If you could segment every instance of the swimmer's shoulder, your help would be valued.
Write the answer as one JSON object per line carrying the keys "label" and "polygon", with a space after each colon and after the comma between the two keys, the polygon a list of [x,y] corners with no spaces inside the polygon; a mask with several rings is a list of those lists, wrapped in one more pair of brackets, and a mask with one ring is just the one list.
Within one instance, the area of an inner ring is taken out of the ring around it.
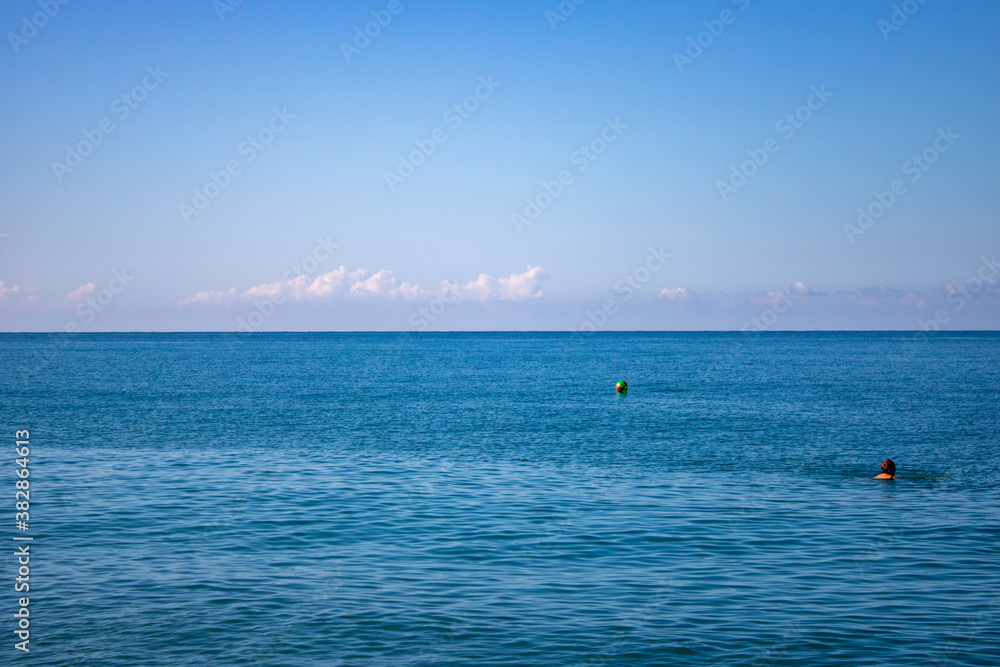
{"label": "swimmer's shoulder", "polygon": [[889,475],[885,473],[879,473],[881,474],[875,476],[874,479],[896,479],[895,476]]}

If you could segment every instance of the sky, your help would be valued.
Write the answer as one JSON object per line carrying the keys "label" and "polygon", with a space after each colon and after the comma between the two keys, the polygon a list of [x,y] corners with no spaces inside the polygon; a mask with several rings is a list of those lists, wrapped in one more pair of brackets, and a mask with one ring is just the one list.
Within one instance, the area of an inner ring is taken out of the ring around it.
{"label": "sky", "polygon": [[711,330],[1000,329],[997,157],[1000,153],[1000,4],[986,0],[762,2],[758,0],[615,3],[597,0],[483,2],[190,0],[159,2],[9,0],[0,10],[0,331],[555,330]]}

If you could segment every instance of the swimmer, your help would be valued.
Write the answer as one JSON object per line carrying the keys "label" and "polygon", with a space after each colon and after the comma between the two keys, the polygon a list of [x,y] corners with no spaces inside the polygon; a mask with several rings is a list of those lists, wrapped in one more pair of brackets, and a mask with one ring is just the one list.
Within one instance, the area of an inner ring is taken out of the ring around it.
{"label": "swimmer", "polygon": [[895,463],[890,459],[886,459],[881,465],[882,473],[875,476],[875,479],[890,479],[895,480]]}

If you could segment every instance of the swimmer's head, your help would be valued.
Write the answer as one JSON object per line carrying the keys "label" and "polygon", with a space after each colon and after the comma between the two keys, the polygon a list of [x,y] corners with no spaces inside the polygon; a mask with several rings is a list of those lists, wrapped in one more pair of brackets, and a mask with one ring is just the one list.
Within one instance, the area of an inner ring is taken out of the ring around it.
{"label": "swimmer's head", "polygon": [[895,471],[896,467],[894,462],[890,459],[886,459],[881,465],[882,472],[890,476],[895,476]]}

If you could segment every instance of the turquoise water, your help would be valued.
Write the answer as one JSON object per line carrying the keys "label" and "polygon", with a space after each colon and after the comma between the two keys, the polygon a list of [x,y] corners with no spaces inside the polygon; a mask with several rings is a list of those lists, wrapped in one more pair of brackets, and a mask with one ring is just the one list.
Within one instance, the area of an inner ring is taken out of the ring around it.
{"label": "turquoise water", "polygon": [[[48,665],[1000,665],[1000,334],[942,334],[926,339],[903,333],[701,334],[598,334],[296,334],[0,335],[1,421],[9,435],[8,468],[14,469],[13,431],[31,429],[31,655],[18,656],[9,619],[0,664]],[[871,480],[886,456],[898,463],[897,482]],[[13,610],[17,597],[6,583],[3,608]],[[11,582],[16,566],[8,554],[3,576]],[[629,381],[628,395],[613,391],[618,379]]]}

